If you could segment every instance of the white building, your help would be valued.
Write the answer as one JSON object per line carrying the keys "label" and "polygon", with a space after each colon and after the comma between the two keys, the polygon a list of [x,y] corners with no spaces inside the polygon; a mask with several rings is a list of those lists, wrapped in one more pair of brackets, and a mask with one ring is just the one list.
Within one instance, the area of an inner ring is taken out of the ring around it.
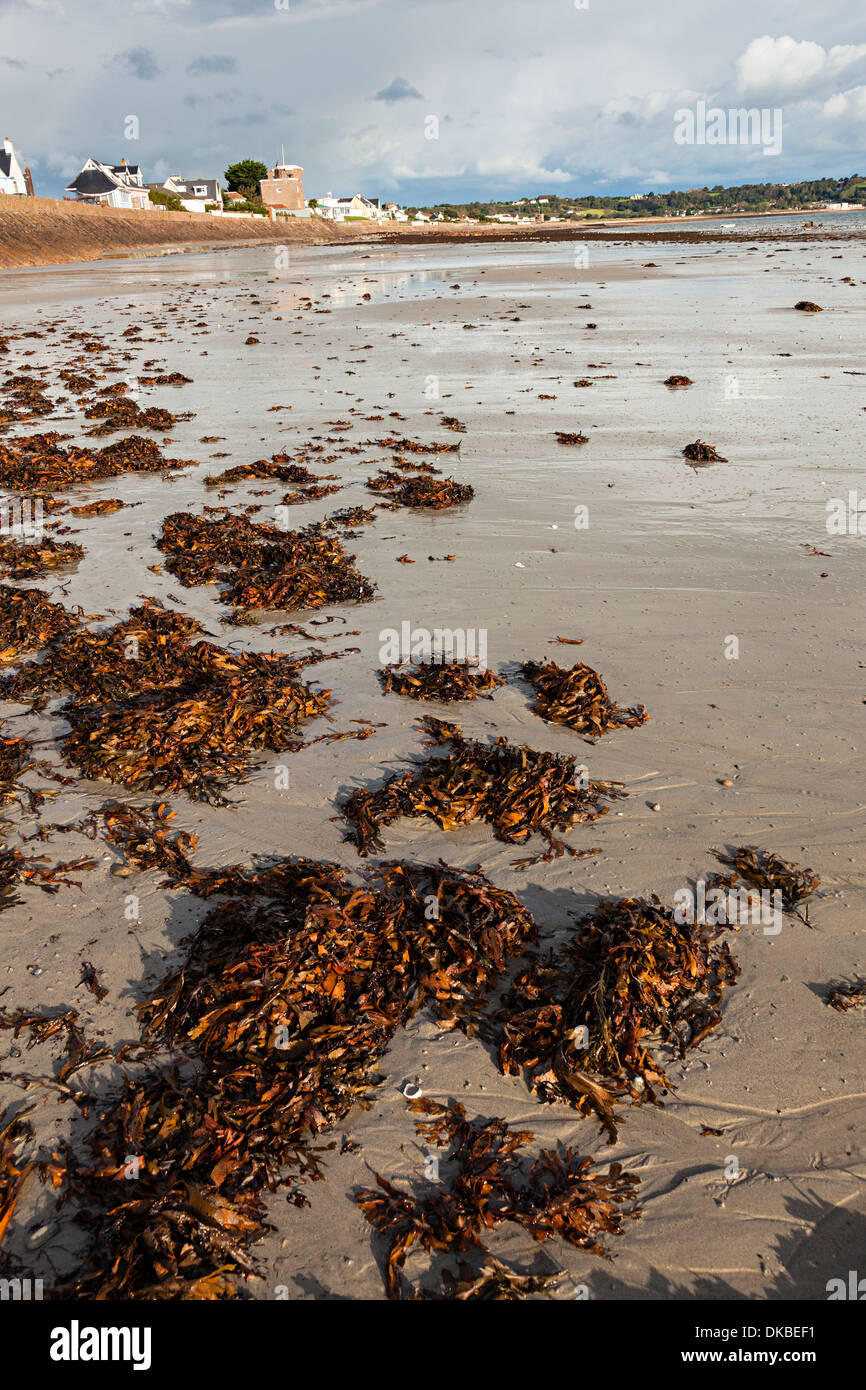
{"label": "white building", "polygon": [[76,200],[123,209],[146,210],[154,206],[149,199],[149,193],[143,182],[140,165],[127,165],[125,159],[118,165],[105,164],[92,158],[87,159],[81,171],[65,190],[69,194],[73,194]]}
{"label": "white building", "polygon": [[3,143],[3,148],[0,152],[0,194],[25,196],[29,193],[26,180],[15,155],[12,143],[7,136]]}
{"label": "white building", "polygon": [[219,181],[212,179],[183,180],[180,175],[169,176],[162,185],[153,186],[179,197],[185,211],[205,213],[210,205],[215,205],[218,211],[222,213],[222,199]]}

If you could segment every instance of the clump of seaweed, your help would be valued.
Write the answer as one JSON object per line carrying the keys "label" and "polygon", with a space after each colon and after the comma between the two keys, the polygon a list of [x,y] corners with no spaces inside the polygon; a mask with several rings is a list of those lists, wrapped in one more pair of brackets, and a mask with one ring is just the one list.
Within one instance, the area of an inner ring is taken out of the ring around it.
{"label": "clump of seaweed", "polygon": [[367,479],[366,486],[372,491],[386,494],[393,505],[414,508],[442,509],[471,500],[475,491],[469,484],[461,484],[451,478],[434,477],[430,475],[406,477],[393,470],[384,470],[374,477]]}
{"label": "clump of seaweed", "polygon": [[[441,1027],[474,1031],[483,1000],[510,960],[535,933],[531,915],[511,893],[494,888],[483,875],[424,865],[386,865],[362,887],[348,883],[344,871],[328,862],[283,860],[258,875],[220,870],[223,892],[245,893],[212,909],[191,941],[185,964],[157,987],[139,1009],[145,1044],[171,1047],[176,1065],[127,1084],[94,1137],[94,1165],[77,1176],[72,1191],[83,1201],[111,1207],[97,1228],[89,1269],[73,1286],[77,1297],[197,1298],[235,1296],[235,1277],[253,1272],[247,1247],[266,1230],[262,1194],[287,1186],[296,1205],[307,1202],[297,1182],[324,1176],[310,1139],[367,1100],[378,1079],[374,1068],[395,1033],[422,1007],[431,1007]],[[124,1200],[115,1182],[127,1172],[131,1154],[137,1159],[137,1181]]]}
{"label": "clump of seaweed", "polygon": [[823,311],[822,307],[812,301],[802,300],[796,303],[794,307],[798,311],[814,313]]}
{"label": "clump of seaweed", "polygon": [[488,669],[479,669],[470,661],[443,663],[432,661],[408,665],[393,665],[377,672],[385,693],[393,692],[419,700],[436,700],[442,702],[474,699],[480,696],[489,698],[492,691],[506,682]]}
{"label": "clump of seaweed", "polygon": [[680,388],[690,386],[693,380],[684,375],[673,374],[666,379],[663,384],[670,388]]}
{"label": "clump of seaweed", "polygon": [[588,437],[578,432],[571,432],[555,431],[557,442],[562,445],[580,445],[588,442]]}
{"label": "clump of seaweed", "polygon": [[77,484],[116,476],[128,472],[155,472],[189,466],[190,461],[166,459],[154,441],[135,435],[95,450],[61,446],[59,440],[69,437],[55,433],[37,434],[0,443],[0,486],[26,496],[43,491],[50,494]]}
{"label": "clump of seaweed", "polygon": [[717,462],[727,462],[727,459],[718,454],[716,447],[696,439],[693,443],[686,445],[682,451],[683,456],[690,461],[706,463]]}
{"label": "clump of seaweed", "polygon": [[624,727],[635,728],[648,721],[650,716],[641,704],[626,709],[617,706],[610,698],[601,676],[587,665],[577,663],[568,670],[551,661],[546,663],[524,662],[520,670],[532,685],[537,697],[532,710],[547,721],[563,724],[575,731],[596,738],[613,729]]}
{"label": "clump of seaweed", "polygon": [[413,771],[392,774],[378,790],[355,789],[340,807],[349,824],[348,837],[362,855],[384,848],[380,830],[402,816],[432,818],[445,832],[481,819],[491,825],[497,838],[510,843],[524,843],[532,833],[540,833],[548,843],[548,856],[572,850],[554,837],[553,830],[567,830],[577,823],[593,822],[609,810],[601,802],[625,796],[619,784],[589,781],[580,775],[574,758],[536,750],[498,738],[492,745],[465,739],[459,726],[427,716],[420,722],[432,744],[450,745],[452,751],[443,757],[430,757]]}
{"label": "clump of seaweed", "polygon": [[0,665],[16,661],[24,654],[41,648],[49,641],[69,632],[79,624],[80,610],[75,614],[49,599],[45,593],[35,588],[26,589],[0,584]]}
{"label": "clump of seaweed", "polygon": [[53,569],[77,564],[85,553],[83,546],[70,541],[61,542],[45,537],[39,541],[29,541],[14,539],[0,539],[0,571],[14,578],[20,578],[41,576]]}
{"label": "clump of seaweed", "polygon": [[856,1007],[866,1007],[866,979],[857,979],[854,983],[836,986],[829,991],[827,997],[827,1004],[839,1012],[845,1013]]}
{"label": "clump of seaweed", "polygon": [[224,586],[224,599],[238,609],[237,617],[252,610],[318,608],[330,603],[350,601],[367,602],[373,597],[376,587],[357,570],[339,540],[327,526],[311,526],[302,531],[285,531],[236,514],[207,519],[183,511],[166,516],[157,546],[168,556],[167,567],[186,586],[218,582]]}
{"label": "clump of seaweed", "polygon": [[[640,1179],[614,1162],[607,1173],[590,1174],[592,1159],[577,1156],[573,1150],[542,1150],[529,1165],[514,1157],[535,1138],[531,1131],[513,1131],[503,1119],[467,1119],[465,1108],[456,1101],[444,1106],[423,1098],[409,1107],[429,1117],[416,1123],[417,1132],[428,1142],[449,1150],[446,1161],[457,1169],[451,1178],[418,1196],[401,1189],[376,1174],[378,1188],[361,1190],[354,1197],[369,1223],[388,1239],[384,1278],[388,1298],[397,1300],[435,1298],[512,1299],[549,1289],[555,1277],[518,1276],[490,1254],[481,1237],[505,1222],[515,1224],[541,1243],[557,1236],[578,1249],[604,1256],[603,1237],[622,1235],[623,1221],[639,1217],[639,1207],[624,1209]],[[457,1276],[444,1269],[441,1291],[409,1285],[403,1267],[413,1246],[432,1256],[441,1252],[460,1257]]]}
{"label": "clump of seaweed", "polygon": [[286,454],[274,455],[270,460],[263,459],[229,468],[218,474],[208,475],[204,478],[205,485],[210,488],[225,486],[232,483],[258,479],[269,479],[297,484],[310,484],[324,481],[333,481],[336,475],[317,475],[303,465],[291,462]]}
{"label": "clump of seaweed", "polygon": [[636,1104],[647,1100],[660,1105],[657,1089],[670,1089],[672,1084],[648,1044],[655,1035],[681,1055],[701,1041],[719,1022],[722,990],[736,980],[740,972],[726,942],[718,941],[719,930],[700,922],[684,923],[655,899],[602,899],[594,912],[578,921],[571,940],[552,956],[535,960],[520,974],[502,1006],[499,1061],[505,1074],[525,1073],[531,1090],[544,1101],[564,1100],[582,1113],[596,1112],[613,1143],[617,1135],[616,1098],[628,1093]]}
{"label": "clump of seaweed", "polygon": [[102,777],[139,790],[184,791],[192,798],[226,804],[220,790],[231,782],[243,781],[249,773],[251,752],[261,750],[284,751],[303,746],[297,735],[300,723],[327,713],[329,691],[316,692],[296,679],[301,666],[324,657],[292,658],[283,654],[228,651],[204,640],[190,641],[202,631],[196,620],[163,610],[152,601],[132,610],[129,618],[105,630],[72,632],[53,641],[42,663],[30,663],[0,681],[0,693],[7,698],[44,695],[49,691],[72,691],[73,697],[60,710],[72,729],[61,743],[61,752],[89,777]]}
{"label": "clump of seaweed", "polygon": [[176,415],[163,408],[151,407],[143,409],[132,399],[125,397],[111,397],[94,404],[85,410],[85,418],[92,420],[99,419],[103,422],[89,432],[91,436],[102,436],[118,432],[125,429],[143,429],[161,432],[169,431],[178,421],[191,418],[191,412]]}
{"label": "clump of seaweed", "polygon": [[783,910],[799,917],[808,926],[808,905],[803,915],[799,911],[800,905],[806,902],[820,885],[820,879],[811,869],[801,870],[799,866],[787,863],[772,852],[749,846],[740,846],[727,853],[716,850],[711,851],[719,862],[735,871],[728,876],[712,875],[706,882],[714,887],[735,888],[740,878],[757,890],[779,894]]}
{"label": "clump of seaweed", "polygon": [[145,375],[139,377],[139,384],[143,386],[162,386],[166,385],[177,386],[191,383],[192,379],[176,371],[169,373],[161,373],[154,375]]}

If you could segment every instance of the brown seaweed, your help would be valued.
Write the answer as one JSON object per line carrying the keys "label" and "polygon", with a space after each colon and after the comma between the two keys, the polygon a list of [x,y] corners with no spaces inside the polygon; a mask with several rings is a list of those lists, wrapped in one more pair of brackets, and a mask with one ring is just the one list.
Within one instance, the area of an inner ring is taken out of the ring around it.
{"label": "brown seaweed", "polygon": [[550,661],[545,663],[525,662],[521,668],[523,674],[531,683],[536,693],[533,711],[548,721],[564,725],[591,738],[596,738],[611,730],[623,727],[638,727],[649,720],[650,716],[642,705],[625,708],[618,707],[610,698],[601,676],[587,665],[579,663],[567,670]]}

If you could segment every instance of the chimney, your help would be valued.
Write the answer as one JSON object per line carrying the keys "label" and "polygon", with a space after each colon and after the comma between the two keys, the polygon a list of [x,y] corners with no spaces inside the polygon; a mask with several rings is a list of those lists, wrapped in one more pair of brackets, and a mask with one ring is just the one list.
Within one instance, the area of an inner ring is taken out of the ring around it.
{"label": "chimney", "polygon": [[24,172],[25,180],[28,192],[28,196],[35,197],[33,182],[31,171],[29,166],[26,166]]}
{"label": "chimney", "polygon": [[13,154],[13,149],[11,141],[8,137],[4,137],[4,150],[6,154]]}

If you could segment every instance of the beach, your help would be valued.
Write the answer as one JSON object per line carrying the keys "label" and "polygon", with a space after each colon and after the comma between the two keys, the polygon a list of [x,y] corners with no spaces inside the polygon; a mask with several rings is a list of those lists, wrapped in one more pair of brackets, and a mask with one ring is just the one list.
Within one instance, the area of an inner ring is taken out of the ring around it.
{"label": "beach", "polygon": [[[84,445],[90,424],[54,375],[69,359],[72,331],[108,343],[123,380],[176,371],[192,379],[182,387],[134,385],[138,404],[195,413],[155,436],[167,455],[199,466],[109,478],[71,490],[75,505],[116,497],[131,507],[93,517],[60,516],[61,535],[85,548],[77,567],[39,579],[39,588],[96,624],[120,621],[145,595],[200,622],[210,642],[256,652],[309,650],[303,635],[267,630],[291,622],[353,650],[305,673],[333,695],[328,728],[370,727],[370,736],[260,756],[223,807],[170,794],[176,827],[197,834],[196,864],[219,867],[290,854],[364,868],[338,811],[353,788],[374,786],[424,753],[420,714],[456,721],[471,739],[500,738],[585,761],[590,776],[628,791],[597,824],[574,826],[565,839],[598,855],[514,866],[525,851],[496,838],[483,820],[445,833],[430,820],[401,818],[383,829],[386,859],[479,870],[529,908],[547,951],[604,898],[657,896],[664,903],[719,868],[711,851],[756,845],[820,875],[808,922],[788,913],[778,929],[749,921],[727,935],[742,975],[723,995],[720,1023],[683,1056],[665,1053],[671,1085],[661,1105],[624,1103],[615,1145],[596,1120],[561,1103],[541,1104],[520,1075],[503,1075],[483,1038],[440,1028],[426,1008],[396,1031],[377,1067],[382,1084],[317,1139],[326,1180],[305,1185],[305,1206],[272,1192],[245,1297],[382,1300],[381,1248],[352,1196],[380,1176],[401,1187],[424,1184],[427,1161],[404,1090],[533,1132],[537,1148],[561,1145],[638,1175],[641,1215],[609,1243],[612,1263],[560,1241],[539,1244],[519,1225],[492,1234],[490,1248],[512,1267],[558,1275],[552,1298],[824,1300],[828,1283],[863,1263],[866,1095],[861,1014],[827,1007],[830,986],[865,975],[863,836],[863,544],[857,521],[831,533],[827,507],[857,491],[865,393],[862,242],[848,234],[790,237],[769,228],[758,241],[721,238],[471,244],[271,246],[8,272],[3,279],[4,372],[43,367],[53,411],[0,437],[55,430]],[[375,501],[364,480],[391,463],[389,437],[456,446],[432,462],[475,493],[470,502],[439,511],[383,510],[344,541],[376,596],[227,625],[218,586],[183,587],[154,543],[166,513],[255,504],[270,522],[284,488],[262,477],[209,492],[204,475],[314,445],[340,493],[290,508],[292,527]],[[83,1033],[114,1051],[140,1038],[135,1006],[184,956],[183,941],[209,908],[153,870],[118,877],[116,850],[74,828],[27,847],[57,863],[92,855],[99,863],[50,897],[30,883],[3,913],[5,1011],[77,1009]],[[57,1084],[62,1038],[31,1046],[0,1031],[3,1102],[24,1109],[42,1151],[81,1153],[124,1072],[117,1060],[94,1061],[74,1082],[95,1099],[85,1106]],[[507,680],[487,701],[422,706],[381,689],[382,645],[408,627],[484,634],[487,666]],[[587,662],[620,705],[644,704],[650,721],[594,741],[538,717],[517,667],[527,661]],[[57,1189],[31,1181],[21,1191],[3,1250],[49,1287],[75,1278],[87,1241]],[[15,808],[6,842],[18,845],[40,825],[75,826],[112,796],[149,808],[155,796],[76,776],[35,813]],[[62,773],[57,712],[5,704],[4,735],[27,736]],[[724,461],[691,467],[681,450],[696,439],[714,444]],[[93,963],[106,996],[81,988],[82,962]],[[559,443],[556,431],[585,435],[577,447]],[[692,379],[684,389],[663,384],[673,373]]]}

